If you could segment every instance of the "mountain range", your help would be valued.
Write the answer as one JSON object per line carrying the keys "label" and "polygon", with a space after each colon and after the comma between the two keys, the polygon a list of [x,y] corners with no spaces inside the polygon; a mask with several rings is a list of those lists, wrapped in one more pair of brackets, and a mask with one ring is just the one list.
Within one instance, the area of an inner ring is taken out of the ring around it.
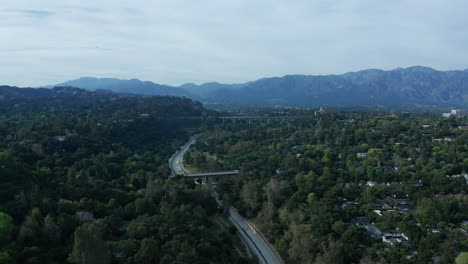
{"label": "mountain range", "polygon": [[110,90],[117,93],[149,95],[162,95],[183,96],[201,101],[205,103],[263,105],[314,106],[318,105],[341,106],[355,106],[359,105],[368,106],[378,105],[387,106],[409,106],[413,105],[436,106],[468,106],[468,70],[446,71],[438,71],[427,67],[416,66],[407,68],[399,68],[387,71],[375,69],[366,70],[338,75],[288,75],[281,77],[265,78],[250,82],[238,84],[224,84],[213,82],[206,83],[199,85],[188,83],[177,87],[166,85],[162,85],[147,81],[141,81],[136,79],[126,80],[86,77],[48,87],[65,86],[77,87],[89,90]]}

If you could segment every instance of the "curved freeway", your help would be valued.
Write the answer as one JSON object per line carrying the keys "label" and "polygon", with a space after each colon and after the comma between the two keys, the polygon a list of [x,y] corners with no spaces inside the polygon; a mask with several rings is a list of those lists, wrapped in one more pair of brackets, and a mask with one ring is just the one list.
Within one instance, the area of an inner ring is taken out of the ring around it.
{"label": "curved freeway", "polygon": [[274,248],[267,242],[257,229],[256,229],[245,219],[241,217],[235,208],[231,207],[229,210],[229,214],[228,218],[233,224],[236,228],[244,241],[250,249],[258,258],[259,263],[264,264],[282,264],[283,262],[281,258]]}
{"label": "curved freeway", "polygon": [[[256,228],[251,225],[249,221],[240,216],[235,208],[231,207],[229,210],[229,214],[228,218],[238,231],[244,241],[249,248],[258,258],[259,264],[284,264],[284,263],[279,255],[276,251]],[[198,135],[196,135],[191,137],[189,141],[177,152],[173,155],[169,161],[170,169],[171,167],[172,176],[179,175],[186,176],[190,174],[182,167],[182,159],[184,155],[195,142]],[[216,199],[219,205],[221,202]]]}
{"label": "curved freeway", "polygon": [[190,139],[185,145],[180,148],[182,149],[178,151],[170,158],[169,163],[171,170],[171,172],[172,176],[181,175],[187,176],[186,175],[187,173],[182,166],[182,159],[185,153],[187,152],[191,145],[192,145],[196,142],[196,138],[200,135],[195,135],[190,138]]}

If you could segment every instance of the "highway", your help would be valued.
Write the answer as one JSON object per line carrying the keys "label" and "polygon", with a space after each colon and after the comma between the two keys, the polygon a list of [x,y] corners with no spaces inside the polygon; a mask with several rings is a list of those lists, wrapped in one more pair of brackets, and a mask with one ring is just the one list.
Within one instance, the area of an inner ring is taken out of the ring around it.
{"label": "highway", "polygon": [[[281,258],[272,245],[264,239],[263,235],[250,224],[249,221],[240,216],[235,208],[231,207],[229,210],[229,214],[228,218],[238,231],[240,235],[253,254],[257,256],[260,264],[284,264]],[[191,145],[195,144],[198,135],[195,135],[178,151],[173,156],[169,161],[169,164],[172,172],[172,176],[178,175],[182,175],[186,176],[191,174],[183,169],[182,162],[183,155],[187,152]],[[215,193],[215,198],[220,206],[223,201],[219,201]]]}
{"label": "highway", "polygon": [[181,147],[181,150],[177,151],[171,158],[169,161],[170,169],[171,167],[171,172],[172,176],[181,175],[182,175],[186,176],[187,172],[185,172],[185,171],[181,165],[182,159],[185,153],[187,152],[191,145],[192,145],[196,142],[196,138],[200,135],[195,135],[190,138],[190,139],[185,145]]}
{"label": "highway", "polygon": [[229,211],[229,215],[228,218],[233,224],[236,228],[244,241],[248,246],[253,253],[257,256],[260,264],[282,264],[283,262],[281,258],[274,248],[268,242],[264,240],[263,236],[245,219],[240,216],[235,208],[231,207]]}

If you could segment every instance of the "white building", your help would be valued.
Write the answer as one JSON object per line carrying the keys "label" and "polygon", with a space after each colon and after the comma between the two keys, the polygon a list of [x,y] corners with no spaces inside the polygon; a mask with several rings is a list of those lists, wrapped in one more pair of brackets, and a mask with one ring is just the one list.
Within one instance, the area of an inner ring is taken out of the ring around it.
{"label": "white building", "polygon": [[314,112],[315,117],[316,116],[325,114],[326,112],[325,108],[321,107],[320,108],[320,109]]}
{"label": "white building", "polygon": [[452,116],[461,116],[461,110],[459,109],[453,109],[448,113],[443,113],[442,116],[448,118]]}

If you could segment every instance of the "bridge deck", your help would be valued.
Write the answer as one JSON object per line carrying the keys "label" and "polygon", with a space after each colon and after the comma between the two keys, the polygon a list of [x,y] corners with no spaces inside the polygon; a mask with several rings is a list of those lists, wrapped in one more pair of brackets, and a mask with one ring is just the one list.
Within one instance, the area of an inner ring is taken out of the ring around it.
{"label": "bridge deck", "polygon": [[215,172],[202,173],[192,174],[186,174],[187,177],[198,177],[215,176],[222,176],[235,175],[239,174],[239,172],[238,170],[234,170],[234,171]]}
{"label": "bridge deck", "polygon": [[302,119],[313,118],[313,116],[222,116],[217,118],[222,119],[237,120],[244,119]]}

